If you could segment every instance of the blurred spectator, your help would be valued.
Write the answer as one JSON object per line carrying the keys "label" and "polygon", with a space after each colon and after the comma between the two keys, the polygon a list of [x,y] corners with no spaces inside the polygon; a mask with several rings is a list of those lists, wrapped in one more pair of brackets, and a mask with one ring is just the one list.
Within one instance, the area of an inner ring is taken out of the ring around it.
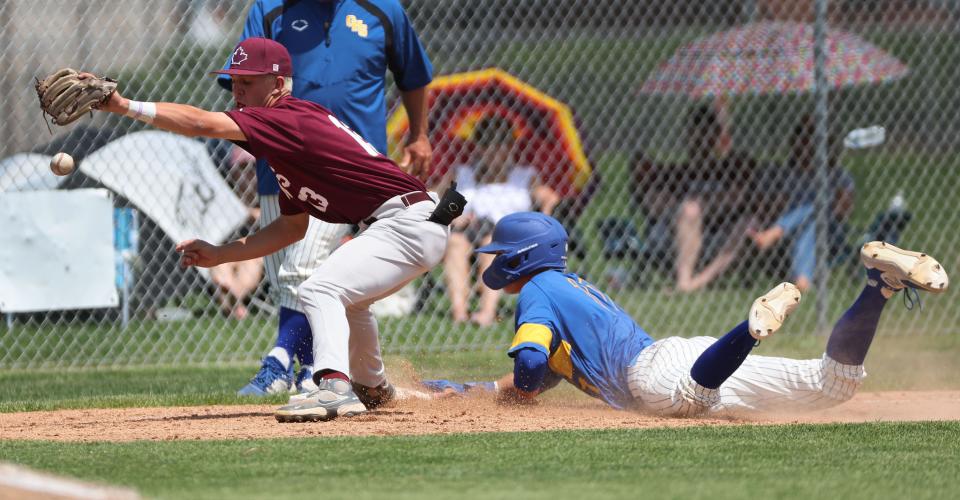
{"label": "blurred spectator", "polygon": [[673,252],[676,290],[687,293],[702,288],[720,275],[733,262],[753,218],[748,196],[756,163],[749,155],[733,150],[723,106],[718,104],[712,107],[705,105],[692,108],[687,116],[689,158],[687,164],[667,165],[656,163],[639,153],[634,161],[634,177],[636,198],[647,220],[644,251],[649,257],[668,259]]}
{"label": "blurred spectator", "polygon": [[[752,217],[748,210],[749,185],[755,168],[755,161],[747,154],[734,151],[725,113],[725,107],[719,104],[716,109],[708,106],[695,107],[687,116],[689,159],[692,170],[692,183],[686,196],[678,208],[675,226],[676,248],[676,286],[679,291],[688,292],[702,288],[722,273],[732,263]],[[709,259],[697,270],[702,258]]]}
{"label": "blurred spectator", "polygon": [[[226,263],[210,268],[210,276],[217,288],[215,295],[221,308],[221,312],[226,316],[241,320],[248,316],[248,310],[246,306],[246,302],[251,294],[257,289],[263,276],[263,262],[260,258],[243,261]],[[259,209],[251,209],[251,223],[255,222],[259,216]]]}
{"label": "blurred spectator", "polygon": [[[815,200],[817,191],[813,118],[806,114],[796,126],[791,139],[791,156],[781,182],[788,207],[771,226],[761,231],[751,231],[750,236],[757,248],[765,252],[782,240],[788,241],[791,264],[791,279],[803,292],[811,288],[816,260]],[[846,244],[848,229],[847,222],[854,205],[854,182],[851,174],[839,165],[840,149],[840,136],[836,133],[828,133],[828,183],[830,190],[830,204],[828,226],[828,243],[831,256],[838,255]]]}
{"label": "blurred spectator", "polygon": [[229,34],[226,19],[226,8],[219,2],[212,2],[205,0],[194,0],[190,9],[193,13],[186,33],[192,42],[204,48],[224,46]]}
{"label": "blurred spectator", "polygon": [[[468,200],[465,213],[451,224],[452,231],[444,259],[445,279],[452,304],[452,315],[455,322],[471,321],[482,326],[489,326],[495,321],[500,292],[485,287],[477,280],[481,292],[479,310],[472,315],[468,315],[470,291],[470,263],[474,247],[489,243],[494,225],[502,217],[514,212],[536,210],[550,214],[560,201],[559,195],[551,188],[541,183],[536,167],[515,163],[516,143],[515,131],[510,121],[500,117],[493,116],[479,120],[472,135],[473,163],[469,165],[459,165],[452,169],[443,184],[456,180],[459,190]],[[483,254],[477,256],[478,276],[489,266],[494,256]]]}

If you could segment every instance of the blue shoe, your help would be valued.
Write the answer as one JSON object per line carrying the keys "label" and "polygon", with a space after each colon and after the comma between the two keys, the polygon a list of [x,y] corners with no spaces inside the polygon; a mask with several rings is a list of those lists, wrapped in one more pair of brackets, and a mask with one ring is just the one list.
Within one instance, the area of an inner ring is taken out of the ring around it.
{"label": "blue shoe", "polygon": [[237,396],[265,396],[275,394],[287,393],[292,385],[293,379],[293,373],[292,366],[285,370],[279,361],[272,356],[268,356],[264,360],[262,365],[259,371],[249,383],[237,392]]}

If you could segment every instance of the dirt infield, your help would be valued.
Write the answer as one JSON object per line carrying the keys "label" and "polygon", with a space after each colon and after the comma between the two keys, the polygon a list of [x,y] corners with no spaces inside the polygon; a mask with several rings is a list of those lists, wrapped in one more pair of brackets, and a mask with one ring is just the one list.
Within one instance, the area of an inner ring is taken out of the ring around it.
{"label": "dirt infield", "polygon": [[407,400],[398,402],[392,407],[361,416],[322,423],[278,424],[271,415],[274,407],[265,405],[69,410],[0,414],[0,439],[75,441],[192,440],[275,438],[285,437],[374,436],[548,430],[650,428],[706,425],[943,420],[960,420],[960,391],[863,392],[846,404],[826,411],[799,415],[766,416],[759,418],[733,418],[687,419],[661,418],[610,409],[598,401],[580,400],[570,402],[548,401],[535,406],[521,408],[500,406],[488,398],[476,397],[437,401]]}

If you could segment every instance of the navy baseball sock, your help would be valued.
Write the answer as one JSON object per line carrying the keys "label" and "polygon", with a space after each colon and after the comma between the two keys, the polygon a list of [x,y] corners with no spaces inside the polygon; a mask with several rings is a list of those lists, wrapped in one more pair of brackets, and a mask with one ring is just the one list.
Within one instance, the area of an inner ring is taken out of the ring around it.
{"label": "navy baseball sock", "polygon": [[300,363],[300,367],[307,365],[313,366],[314,362],[313,341],[312,331],[305,315],[300,314],[303,320],[302,329],[299,336],[299,341],[295,348],[295,354]]}
{"label": "navy baseball sock", "polygon": [[867,285],[854,303],[836,323],[827,343],[826,354],[834,360],[840,363],[854,365],[859,365],[863,363],[875,334],[880,317],[887,299],[882,292],[882,280],[878,286]]}
{"label": "navy baseball sock", "polygon": [[698,358],[691,369],[691,376],[695,382],[704,387],[711,389],[717,389],[740,366],[757,342],[749,333],[748,321],[743,321],[705,350]]}
{"label": "navy baseball sock", "polygon": [[295,353],[299,354],[299,348],[304,342],[303,338],[307,337],[311,345],[309,349],[311,353],[310,358],[311,363],[305,363],[301,356],[301,364],[312,364],[312,335],[307,318],[304,314],[292,309],[280,307],[278,335],[275,346],[269,354],[277,359],[288,369]]}

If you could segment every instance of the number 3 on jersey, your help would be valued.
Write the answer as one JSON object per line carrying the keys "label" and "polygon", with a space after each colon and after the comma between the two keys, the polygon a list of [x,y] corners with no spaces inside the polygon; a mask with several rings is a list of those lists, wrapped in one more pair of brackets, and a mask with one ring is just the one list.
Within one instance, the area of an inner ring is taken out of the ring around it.
{"label": "number 3 on jersey", "polygon": [[372,145],[367,142],[357,133],[344,124],[332,115],[328,115],[328,117],[334,125],[344,131],[360,145],[370,156],[379,156],[379,152]]}
{"label": "number 3 on jersey", "polygon": [[[308,187],[302,186],[299,191],[297,198],[301,201],[308,203],[320,212],[326,212],[329,204],[328,200]],[[289,190],[292,184],[285,176],[274,172],[281,190],[288,199],[295,198]]]}

